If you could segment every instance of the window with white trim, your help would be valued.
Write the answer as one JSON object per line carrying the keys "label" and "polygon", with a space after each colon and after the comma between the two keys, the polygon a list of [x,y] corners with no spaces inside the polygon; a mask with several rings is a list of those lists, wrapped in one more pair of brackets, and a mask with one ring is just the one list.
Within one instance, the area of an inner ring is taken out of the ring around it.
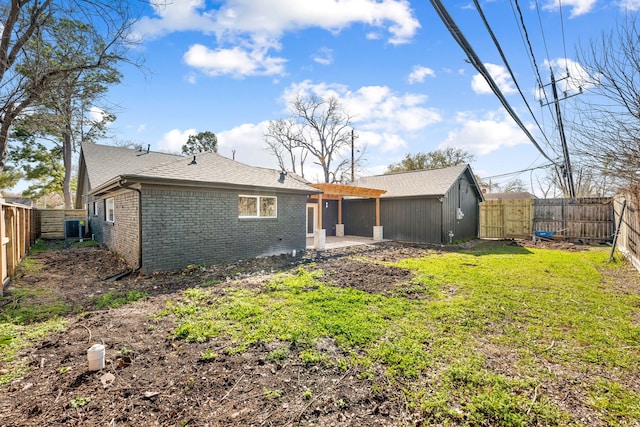
{"label": "window with white trim", "polygon": [[92,211],[93,216],[98,216],[99,212],[98,203],[99,202],[95,201],[93,203],[93,213]]}
{"label": "window with white trim", "polygon": [[105,199],[105,220],[108,222],[114,222],[115,220],[115,205],[114,198],[107,198],[109,199]]}
{"label": "window with white trim", "polygon": [[239,198],[239,211],[238,209],[239,218],[277,218],[277,197],[273,196],[262,196],[240,195]]}

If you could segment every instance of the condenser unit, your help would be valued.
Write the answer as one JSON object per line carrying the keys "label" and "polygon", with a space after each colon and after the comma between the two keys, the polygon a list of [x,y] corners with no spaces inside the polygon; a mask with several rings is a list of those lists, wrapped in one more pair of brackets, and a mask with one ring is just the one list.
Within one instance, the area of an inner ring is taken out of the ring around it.
{"label": "condenser unit", "polygon": [[65,234],[65,239],[82,239],[84,234],[85,220],[73,219],[65,220],[64,228]]}

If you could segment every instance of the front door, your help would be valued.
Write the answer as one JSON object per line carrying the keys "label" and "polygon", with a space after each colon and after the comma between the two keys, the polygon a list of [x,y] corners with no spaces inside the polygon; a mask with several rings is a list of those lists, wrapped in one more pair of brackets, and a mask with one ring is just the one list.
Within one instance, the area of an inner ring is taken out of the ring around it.
{"label": "front door", "polygon": [[317,204],[306,204],[306,225],[307,237],[313,237],[317,226]]}

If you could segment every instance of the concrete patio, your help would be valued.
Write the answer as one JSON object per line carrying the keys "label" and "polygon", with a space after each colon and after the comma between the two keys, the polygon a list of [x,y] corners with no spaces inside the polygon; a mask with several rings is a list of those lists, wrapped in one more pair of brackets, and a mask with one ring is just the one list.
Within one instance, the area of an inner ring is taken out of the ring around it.
{"label": "concrete patio", "polygon": [[[373,238],[347,235],[349,236],[335,237],[337,236],[327,236],[326,239],[325,250],[360,245],[373,244],[381,242],[381,240],[374,240]],[[306,243],[306,250],[314,250],[314,237],[308,237]]]}

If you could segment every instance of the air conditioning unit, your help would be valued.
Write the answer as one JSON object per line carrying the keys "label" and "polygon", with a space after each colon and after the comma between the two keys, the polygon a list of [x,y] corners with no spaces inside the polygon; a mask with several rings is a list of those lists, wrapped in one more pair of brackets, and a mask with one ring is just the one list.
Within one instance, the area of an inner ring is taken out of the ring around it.
{"label": "air conditioning unit", "polygon": [[64,235],[65,239],[82,239],[84,235],[85,220],[75,219],[71,219],[69,220],[65,220],[64,227],[64,231],[65,231]]}

